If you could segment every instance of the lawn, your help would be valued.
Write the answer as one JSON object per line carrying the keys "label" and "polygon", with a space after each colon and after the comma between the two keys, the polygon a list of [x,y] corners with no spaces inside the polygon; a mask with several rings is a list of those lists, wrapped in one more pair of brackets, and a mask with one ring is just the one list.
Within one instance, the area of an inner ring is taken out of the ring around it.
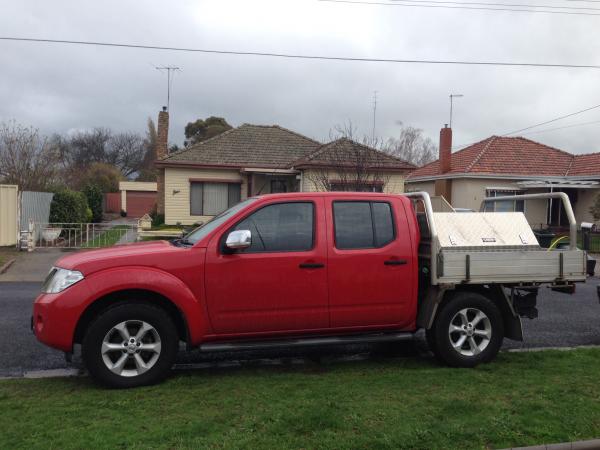
{"label": "lawn", "polygon": [[83,243],[82,248],[88,248],[107,247],[115,245],[121,238],[125,233],[126,228],[127,229],[131,227],[127,225],[116,225],[110,229],[101,233],[97,235],[91,240],[87,242]]}
{"label": "lawn", "polygon": [[2,420],[0,448],[165,448],[278,448],[309,448],[338,449],[342,448],[471,449],[499,448],[595,438],[600,436],[600,349],[583,349],[569,352],[550,351],[537,353],[501,354],[496,362],[472,370],[443,368],[427,358],[399,358],[323,365],[203,370],[180,373],[161,385],[126,391],[106,390],[93,385],[88,378],[31,380],[8,380],[0,382],[0,416]]}

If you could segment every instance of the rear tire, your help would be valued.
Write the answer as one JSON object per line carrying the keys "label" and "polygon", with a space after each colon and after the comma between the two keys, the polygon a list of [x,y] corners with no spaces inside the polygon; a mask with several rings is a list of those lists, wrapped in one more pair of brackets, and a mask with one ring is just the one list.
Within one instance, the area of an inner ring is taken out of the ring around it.
{"label": "rear tire", "polygon": [[177,355],[179,342],[176,326],[168,314],[160,308],[147,304],[131,302],[115,306],[103,312],[90,324],[82,343],[82,359],[91,376],[100,383],[113,388],[129,388],[157,383],[168,375]]}
{"label": "rear tire", "polygon": [[504,326],[501,311],[495,303],[481,294],[472,292],[459,292],[443,305],[436,318],[431,330],[428,330],[428,341],[432,340],[434,354],[445,364],[455,367],[474,367],[479,364],[491,361],[497,354],[501,347],[504,335]]}

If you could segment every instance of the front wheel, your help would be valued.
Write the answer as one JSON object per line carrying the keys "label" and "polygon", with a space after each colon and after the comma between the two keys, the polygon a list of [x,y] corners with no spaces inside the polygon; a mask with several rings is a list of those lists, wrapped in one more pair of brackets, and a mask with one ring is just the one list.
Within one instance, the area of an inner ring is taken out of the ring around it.
{"label": "front wheel", "polygon": [[479,364],[491,361],[497,354],[502,344],[504,333],[504,328],[502,314],[494,302],[481,294],[470,292],[462,292],[457,294],[442,307],[432,327],[428,334],[433,342],[434,352],[441,361],[451,366],[458,367],[473,367]]}
{"label": "front wheel", "polygon": [[110,308],[101,314],[89,327],[82,343],[82,358],[86,367],[94,379],[110,387],[127,388],[156,383],[166,377],[175,361],[179,344],[177,330],[172,320],[162,309],[146,304],[127,303]]}

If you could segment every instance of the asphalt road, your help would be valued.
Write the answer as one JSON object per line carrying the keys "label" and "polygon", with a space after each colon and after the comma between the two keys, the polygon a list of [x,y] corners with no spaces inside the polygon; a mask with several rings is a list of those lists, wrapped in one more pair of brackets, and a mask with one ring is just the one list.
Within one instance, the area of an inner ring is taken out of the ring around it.
{"label": "asphalt road", "polygon": [[[585,284],[577,285],[577,293],[572,296],[556,293],[544,288],[538,298],[539,318],[534,320],[523,319],[525,342],[505,341],[504,348],[524,348],[559,346],[564,347],[584,345],[600,345],[600,307],[596,293],[596,288],[600,283],[599,278],[592,278]],[[31,333],[29,324],[32,302],[39,291],[40,283],[26,282],[0,282],[0,376],[22,376],[26,371],[63,368],[67,367],[63,353],[49,348],[39,343]],[[380,355],[387,346],[346,346],[316,351],[305,351],[297,350],[286,352],[276,351],[250,352],[231,354],[201,354],[197,352],[181,352],[179,359],[179,364],[204,364],[237,365],[242,360],[251,364],[255,363],[276,364],[291,358],[300,361],[313,361],[324,356],[341,354],[345,358],[352,358],[356,355]],[[400,352],[407,355],[415,355],[419,352],[411,345],[403,348]],[[416,344],[418,348],[423,346],[422,340]]]}

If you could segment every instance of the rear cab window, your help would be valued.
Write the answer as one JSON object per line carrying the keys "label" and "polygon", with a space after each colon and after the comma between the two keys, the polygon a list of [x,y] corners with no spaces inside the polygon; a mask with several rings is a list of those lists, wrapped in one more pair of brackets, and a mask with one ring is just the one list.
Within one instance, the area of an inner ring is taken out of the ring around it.
{"label": "rear cab window", "polygon": [[390,203],[385,201],[358,200],[344,201],[346,200],[333,201],[333,212],[335,247],[342,250],[379,248],[383,247],[395,240],[395,227],[393,213]]}

